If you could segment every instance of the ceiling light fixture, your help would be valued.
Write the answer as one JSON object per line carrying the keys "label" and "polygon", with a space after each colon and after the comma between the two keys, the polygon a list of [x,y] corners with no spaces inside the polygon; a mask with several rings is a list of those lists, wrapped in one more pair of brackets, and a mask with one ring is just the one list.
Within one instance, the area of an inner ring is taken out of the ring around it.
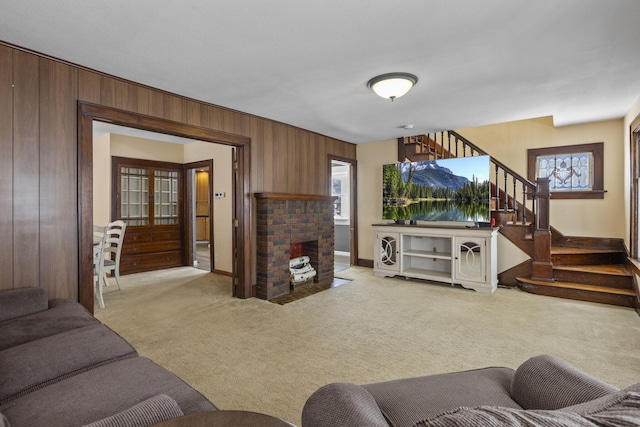
{"label": "ceiling light fixture", "polygon": [[417,83],[418,79],[415,75],[407,73],[398,72],[394,72],[377,76],[371,79],[366,85],[381,97],[393,100],[400,97],[405,94]]}

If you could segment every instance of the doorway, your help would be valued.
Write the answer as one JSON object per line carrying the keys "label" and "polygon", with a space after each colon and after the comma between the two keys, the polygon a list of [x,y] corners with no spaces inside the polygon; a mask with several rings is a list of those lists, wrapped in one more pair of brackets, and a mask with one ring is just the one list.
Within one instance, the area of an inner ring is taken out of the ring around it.
{"label": "doorway", "polygon": [[329,155],[330,173],[329,194],[334,197],[334,234],[335,238],[334,267],[334,273],[338,272],[357,264],[356,228],[357,224],[356,213],[356,185],[355,181],[356,171],[356,165],[355,160]]}
{"label": "doorway", "polygon": [[252,297],[251,276],[252,263],[250,248],[245,243],[250,240],[251,220],[250,167],[250,138],[216,131],[210,129],[143,115],[113,108],[80,102],[78,112],[78,196],[79,218],[78,246],[80,255],[79,260],[79,300],[89,311],[93,312],[94,295],[92,249],[93,212],[93,120],[101,121],[123,126],[211,143],[232,146],[234,155],[234,183],[231,197],[233,206],[232,249],[233,258],[232,285],[232,296],[240,298],[248,298]]}
{"label": "doorway", "polygon": [[215,254],[214,233],[214,213],[212,199],[212,191],[214,184],[213,160],[207,160],[198,162],[189,163],[185,165],[187,180],[188,229],[187,233],[190,249],[187,253],[188,264],[205,271],[214,272],[217,262]]}

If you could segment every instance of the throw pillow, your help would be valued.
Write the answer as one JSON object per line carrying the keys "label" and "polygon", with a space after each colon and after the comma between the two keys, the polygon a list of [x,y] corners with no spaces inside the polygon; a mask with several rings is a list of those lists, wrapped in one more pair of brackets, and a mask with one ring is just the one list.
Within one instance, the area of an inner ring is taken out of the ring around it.
{"label": "throw pillow", "polygon": [[629,427],[640,425],[640,393],[628,392],[622,400],[613,401],[611,405],[588,414],[582,414],[575,412],[569,412],[565,410],[522,410],[511,408],[484,406],[469,408],[464,407],[440,415],[432,419],[420,421],[413,427],[463,427],[471,425],[475,427],[500,427],[504,426],[521,427],[606,427],[614,426]]}

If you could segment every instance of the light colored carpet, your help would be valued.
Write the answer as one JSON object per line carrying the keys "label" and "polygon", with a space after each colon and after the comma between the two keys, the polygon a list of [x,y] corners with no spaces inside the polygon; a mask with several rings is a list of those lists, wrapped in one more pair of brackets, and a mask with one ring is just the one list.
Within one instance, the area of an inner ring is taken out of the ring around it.
{"label": "light colored carpet", "polygon": [[302,408],[307,397],[320,386],[336,381],[348,381],[362,384],[407,377],[493,366],[516,367],[529,357],[545,353],[562,357],[584,370],[618,387],[624,387],[640,380],[640,318],[632,309],[533,295],[514,289],[498,289],[494,295],[484,295],[460,288],[395,278],[377,279],[369,268],[352,267],[338,274],[351,282],[285,305],[279,305],[257,299],[239,300],[231,297],[230,279],[193,268],[182,268],[124,276],[122,292],[110,286],[105,297],[106,309],[96,308],[96,317],[130,341],[142,356],[146,356],[175,373],[210,399],[219,408],[257,411],[279,417],[299,425]]}

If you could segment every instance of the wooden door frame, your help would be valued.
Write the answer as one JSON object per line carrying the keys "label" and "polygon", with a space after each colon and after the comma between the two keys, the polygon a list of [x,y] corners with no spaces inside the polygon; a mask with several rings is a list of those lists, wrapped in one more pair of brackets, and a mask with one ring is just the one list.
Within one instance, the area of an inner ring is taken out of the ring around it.
{"label": "wooden door frame", "polygon": [[144,115],[110,107],[79,101],[78,106],[78,249],[79,264],[78,279],[78,301],[93,314],[94,297],[92,247],[93,213],[93,120],[101,121],[129,127],[202,141],[226,145],[234,147],[237,153],[237,167],[239,180],[234,189],[234,208],[236,225],[234,235],[233,252],[238,255],[234,263],[232,293],[235,298],[250,298],[252,294],[251,278],[252,258],[250,243],[252,217],[252,206],[250,182],[250,138],[218,131],[211,129]]}
{"label": "wooden door frame", "polygon": [[350,164],[350,169],[349,179],[350,181],[350,243],[350,265],[359,265],[358,250],[358,239],[357,202],[357,160],[331,154],[327,155],[328,163],[327,195],[331,196],[332,181],[332,163],[334,160]]}
{"label": "wooden door frame", "polygon": [[190,173],[191,169],[208,168],[209,173],[208,180],[209,205],[208,207],[210,223],[209,241],[210,263],[210,272],[214,271],[215,250],[214,237],[214,229],[213,225],[214,221],[213,196],[214,181],[213,183],[214,170],[213,159],[194,162],[186,163],[183,170],[185,178],[184,192],[185,198],[184,205],[185,219],[183,222],[183,232],[185,236],[185,248],[184,255],[187,265],[193,265],[194,256],[193,249],[194,242],[193,233],[189,233],[189,230],[193,230],[195,226],[193,219],[195,215],[192,202],[190,204],[189,194],[195,198],[192,190],[193,184]]}
{"label": "wooden door frame", "polygon": [[638,259],[639,255],[638,239],[638,235],[640,228],[640,220],[638,217],[640,214],[640,201],[638,197],[638,191],[640,191],[638,184],[638,180],[640,177],[640,146],[640,114],[632,122],[629,129],[630,143],[630,205],[631,209],[630,218],[630,245],[629,249],[631,258]]}

